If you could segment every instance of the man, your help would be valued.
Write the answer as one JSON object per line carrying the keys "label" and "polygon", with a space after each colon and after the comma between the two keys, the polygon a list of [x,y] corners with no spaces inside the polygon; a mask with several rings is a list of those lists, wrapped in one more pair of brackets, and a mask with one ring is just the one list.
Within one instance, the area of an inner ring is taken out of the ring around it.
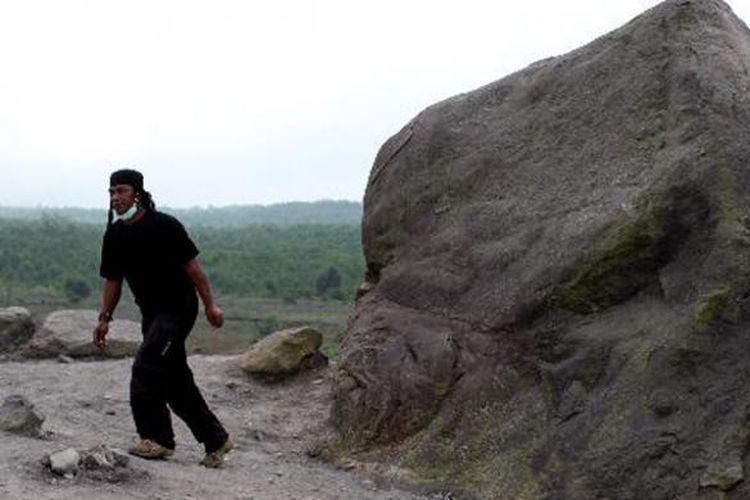
{"label": "man", "polygon": [[95,344],[104,348],[109,323],[120,298],[123,278],[127,281],[142,315],[143,340],[133,363],[130,390],[130,403],[135,425],[141,441],[128,450],[131,454],[150,459],[166,459],[174,453],[175,444],[169,408],[186,423],[197,440],[205,446],[206,455],[200,464],[213,468],[220,467],[232,446],[226,431],[207,405],[195,383],[186,358],[185,341],[196,320],[198,309],[197,291],[202,301],[208,323],[217,328],[223,324],[223,313],[213,300],[208,281],[196,258],[198,251],[179,221],[169,215],[156,211],[151,195],[144,190],[142,174],[134,170],[118,170],[111,175],[109,192],[111,208],[108,225],[103,241],[100,274],[105,279],[101,311],[93,335]]}

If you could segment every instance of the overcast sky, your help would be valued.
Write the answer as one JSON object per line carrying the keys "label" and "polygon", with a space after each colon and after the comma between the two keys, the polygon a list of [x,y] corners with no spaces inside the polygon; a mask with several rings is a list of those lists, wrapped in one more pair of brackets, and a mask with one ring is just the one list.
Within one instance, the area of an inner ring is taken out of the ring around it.
{"label": "overcast sky", "polygon": [[[659,0],[512,0],[413,1],[301,0],[0,0],[0,205],[106,207],[109,172],[120,167],[137,168],[145,174],[146,185],[159,204],[178,207],[338,199],[361,200],[372,161],[380,144],[427,105],[496,80],[539,59],[567,52],[627,22]],[[750,0],[733,0],[734,11],[744,19],[750,18]]]}

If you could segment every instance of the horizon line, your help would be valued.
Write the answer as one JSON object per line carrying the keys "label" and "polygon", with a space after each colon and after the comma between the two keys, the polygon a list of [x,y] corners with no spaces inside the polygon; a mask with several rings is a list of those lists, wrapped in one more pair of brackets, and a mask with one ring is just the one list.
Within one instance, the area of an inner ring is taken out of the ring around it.
{"label": "horizon line", "polygon": [[[250,203],[246,204],[236,203],[232,203],[224,205],[215,205],[211,204],[205,205],[180,206],[164,205],[157,206],[158,209],[162,208],[176,210],[210,210],[234,208],[244,208],[248,207],[257,208],[268,208],[281,205],[298,204],[342,203],[349,203],[362,205],[362,201],[351,200],[347,199],[324,199],[305,201],[296,200],[266,203]],[[106,208],[90,206],[58,205],[44,205],[40,204],[34,205],[7,205],[0,203],[0,209],[50,210],[67,210],[71,209],[86,210],[106,210]]]}

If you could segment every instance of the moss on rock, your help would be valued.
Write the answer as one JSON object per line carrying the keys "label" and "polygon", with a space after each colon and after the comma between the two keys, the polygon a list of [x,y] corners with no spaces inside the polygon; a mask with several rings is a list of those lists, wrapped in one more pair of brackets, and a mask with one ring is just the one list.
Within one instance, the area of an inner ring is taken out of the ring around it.
{"label": "moss on rock", "polygon": [[665,211],[652,202],[647,204],[635,221],[616,224],[605,234],[602,245],[598,249],[594,250],[576,272],[574,277],[558,289],[554,299],[555,305],[564,310],[585,314],[602,310],[621,302],[634,294],[653,279],[653,273],[664,261],[669,249],[667,243],[669,236]]}
{"label": "moss on rock", "polygon": [[713,320],[717,318],[728,303],[732,295],[732,287],[728,286],[724,286],[717,289],[710,293],[702,302],[699,309],[696,314],[695,319],[695,324],[699,331],[708,327]]}

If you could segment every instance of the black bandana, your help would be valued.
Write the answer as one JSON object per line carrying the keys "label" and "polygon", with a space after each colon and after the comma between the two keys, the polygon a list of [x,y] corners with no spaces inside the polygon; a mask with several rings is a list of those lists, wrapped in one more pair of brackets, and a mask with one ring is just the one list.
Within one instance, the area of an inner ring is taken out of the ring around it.
{"label": "black bandana", "polygon": [[143,176],[140,172],[130,169],[122,169],[112,173],[110,179],[110,186],[116,186],[114,185],[124,184],[132,186],[137,191],[143,191]]}

